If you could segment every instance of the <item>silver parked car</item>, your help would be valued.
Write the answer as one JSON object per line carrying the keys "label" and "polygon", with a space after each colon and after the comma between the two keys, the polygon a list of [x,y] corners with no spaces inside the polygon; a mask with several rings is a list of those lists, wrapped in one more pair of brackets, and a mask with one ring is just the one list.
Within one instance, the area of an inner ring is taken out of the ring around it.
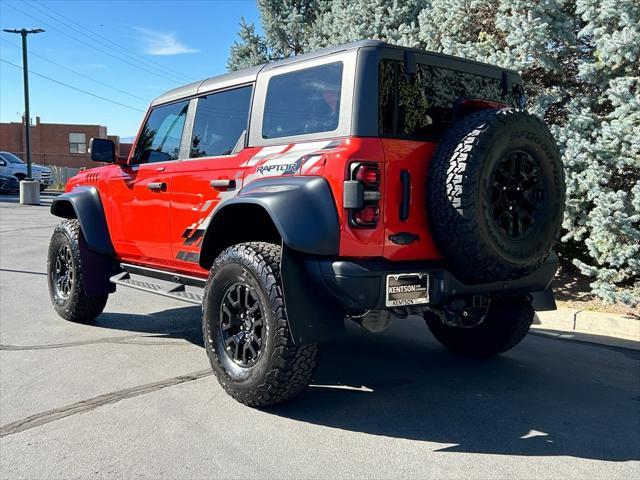
{"label": "silver parked car", "polygon": [[[9,152],[4,151],[0,151],[0,173],[7,175],[11,175],[21,180],[27,177],[27,164],[19,157]],[[52,172],[50,168],[40,165],[32,164],[32,175],[35,180],[39,181],[41,191],[52,185],[53,181]]]}

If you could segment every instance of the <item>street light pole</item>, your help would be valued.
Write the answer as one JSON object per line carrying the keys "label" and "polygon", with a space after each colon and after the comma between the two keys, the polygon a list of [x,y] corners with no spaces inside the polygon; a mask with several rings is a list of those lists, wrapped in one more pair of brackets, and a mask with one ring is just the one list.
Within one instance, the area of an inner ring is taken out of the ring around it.
{"label": "street light pole", "polygon": [[28,75],[27,42],[27,35],[44,32],[44,29],[35,29],[29,30],[22,28],[24,29],[14,30],[6,29],[3,31],[10,33],[20,34],[22,41],[23,71],[24,92],[25,108],[25,132],[27,171],[27,177],[30,181],[32,178],[32,166],[30,140],[30,119],[29,98]]}

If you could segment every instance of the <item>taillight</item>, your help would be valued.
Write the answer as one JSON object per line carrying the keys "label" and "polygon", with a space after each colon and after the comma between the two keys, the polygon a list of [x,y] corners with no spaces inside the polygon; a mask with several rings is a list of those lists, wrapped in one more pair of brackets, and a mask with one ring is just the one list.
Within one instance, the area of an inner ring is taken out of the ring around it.
{"label": "taillight", "polygon": [[349,221],[352,226],[362,228],[373,228],[377,226],[380,214],[380,209],[379,205],[381,197],[380,187],[381,181],[381,174],[380,169],[377,164],[364,162],[355,162],[350,165],[349,172],[349,180],[344,181],[344,207],[349,211]]}
{"label": "taillight", "polygon": [[376,205],[368,205],[359,210],[352,212],[352,220],[356,225],[365,227],[369,226],[370,227],[377,225],[379,218],[379,207]]}
{"label": "taillight", "polygon": [[376,165],[361,163],[359,164],[353,164],[356,166],[352,166],[352,178],[355,180],[361,181],[370,186],[374,187],[378,187],[380,183],[380,173],[379,169]]}

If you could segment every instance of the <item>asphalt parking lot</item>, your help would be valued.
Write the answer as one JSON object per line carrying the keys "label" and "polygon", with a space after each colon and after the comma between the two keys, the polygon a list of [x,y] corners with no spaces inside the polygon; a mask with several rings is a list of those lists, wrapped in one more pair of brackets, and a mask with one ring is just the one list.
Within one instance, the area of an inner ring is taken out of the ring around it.
{"label": "asphalt parking lot", "polygon": [[46,206],[22,207],[11,197],[0,197],[0,468],[2,478],[418,478],[640,478],[640,352],[530,334],[519,347],[495,360],[479,361],[453,356],[436,344],[419,317],[397,322],[383,334],[370,334],[353,326],[347,339],[325,347],[315,384],[296,402],[261,411],[244,407],[226,396],[210,373],[201,338],[199,308],[161,297],[121,288],[110,298],[104,313],[91,325],[72,324],[57,317],[49,303],[45,272],[46,250],[55,219]]}

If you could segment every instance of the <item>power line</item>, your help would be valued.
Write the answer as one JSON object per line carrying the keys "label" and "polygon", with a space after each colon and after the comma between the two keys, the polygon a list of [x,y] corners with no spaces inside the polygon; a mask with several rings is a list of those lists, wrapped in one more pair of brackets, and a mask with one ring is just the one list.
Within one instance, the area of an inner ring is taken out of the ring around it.
{"label": "power line", "polygon": [[[145,113],[145,111],[116,101],[93,93],[73,86],[52,78],[29,69],[29,73],[48,80],[52,82],[91,96],[126,108],[140,112]],[[19,69],[23,69],[21,66],[7,60],[0,58],[0,62],[6,63]]]}
{"label": "power line", "polygon": [[[123,54],[135,61],[142,61],[146,62],[155,68],[159,67],[174,74],[185,81],[193,81],[180,72],[169,68],[156,61],[146,58],[113,41],[107,37],[85,27],[72,19],[53,9],[49,6],[37,0],[33,0],[35,3],[48,10],[58,17],[66,20],[66,22],[56,19],[45,12],[40,12],[51,18],[68,26],[75,31],[86,37],[90,38],[95,42],[103,45],[115,51],[115,49],[107,44],[108,43],[114,45],[124,52],[120,53]],[[70,23],[84,29],[84,31],[74,28]],[[84,32],[87,31],[91,33],[92,37],[89,36]],[[100,41],[93,37],[99,37],[105,41]]]}
{"label": "power line", "polygon": [[116,56],[84,41],[44,21],[14,6],[12,3],[4,2],[4,5],[8,6],[13,9],[41,23],[51,29],[59,32],[75,41],[85,45],[93,49],[111,57],[121,62],[125,63],[141,70],[142,70],[169,81],[173,83],[178,83],[182,82],[164,75],[140,65]]}
{"label": "power line", "polygon": [[[29,55],[34,56],[65,70],[92,81],[96,83],[142,101],[149,104],[149,100],[130,93],[113,86],[89,76],[65,66],[39,54],[34,52],[30,48]],[[21,48],[18,45],[4,38],[0,38],[0,39],[13,46],[17,48]]]}

